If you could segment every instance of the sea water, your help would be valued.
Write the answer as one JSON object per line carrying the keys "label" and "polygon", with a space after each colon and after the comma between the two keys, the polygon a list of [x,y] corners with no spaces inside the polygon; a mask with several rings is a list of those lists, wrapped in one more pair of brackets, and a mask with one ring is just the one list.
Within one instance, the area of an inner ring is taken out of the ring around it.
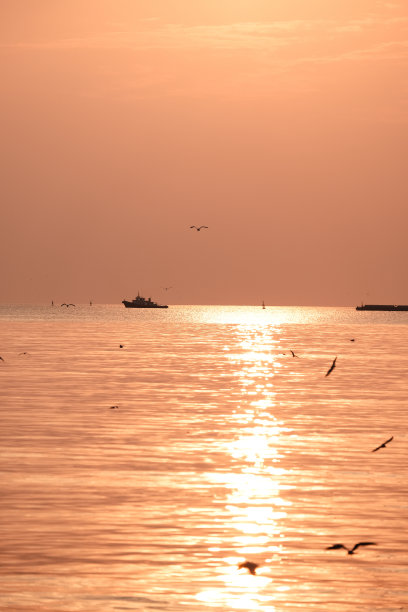
{"label": "sea water", "polygon": [[[347,308],[202,307],[178,306],[158,310],[127,310],[121,306],[4,306],[0,307],[1,532],[0,609],[15,612],[206,611],[387,611],[408,609],[408,458],[408,313],[369,313]],[[349,547],[360,541],[376,542],[349,555],[345,550],[326,550],[337,542]],[[255,576],[237,566],[246,560],[259,564]],[[393,441],[373,454],[373,449],[392,436]],[[336,356],[335,369],[325,376]]]}

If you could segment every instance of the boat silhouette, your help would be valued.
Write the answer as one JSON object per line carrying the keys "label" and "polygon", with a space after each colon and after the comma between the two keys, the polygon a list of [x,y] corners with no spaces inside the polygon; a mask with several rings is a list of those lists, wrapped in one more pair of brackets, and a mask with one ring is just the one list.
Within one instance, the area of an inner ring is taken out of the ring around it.
{"label": "boat silhouette", "polygon": [[408,305],[397,305],[377,304],[361,304],[361,306],[357,306],[355,310],[364,311],[408,311]]}
{"label": "boat silhouette", "polygon": [[168,308],[168,305],[160,305],[152,301],[150,297],[146,299],[139,294],[131,301],[127,300],[123,300],[122,302],[126,308]]}

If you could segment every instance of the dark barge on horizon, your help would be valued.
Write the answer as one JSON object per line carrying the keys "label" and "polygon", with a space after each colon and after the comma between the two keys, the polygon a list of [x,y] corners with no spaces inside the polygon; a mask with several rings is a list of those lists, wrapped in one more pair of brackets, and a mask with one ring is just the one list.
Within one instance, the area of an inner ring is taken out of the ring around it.
{"label": "dark barge on horizon", "polygon": [[397,311],[395,312],[404,311],[408,311],[408,305],[398,305],[376,304],[362,304],[361,306],[357,306],[355,310],[364,311]]}

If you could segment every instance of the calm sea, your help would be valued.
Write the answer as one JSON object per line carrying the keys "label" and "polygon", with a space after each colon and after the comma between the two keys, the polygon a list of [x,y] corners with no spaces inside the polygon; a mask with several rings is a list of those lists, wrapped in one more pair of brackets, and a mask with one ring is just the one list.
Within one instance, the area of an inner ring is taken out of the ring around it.
{"label": "calm sea", "polygon": [[[408,610],[408,417],[408,313],[363,313],[350,308],[171,307],[167,310],[127,310],[121,306],[32,307],[0,306],[1,456],[1,568],[0,609],[10,612],[221,611],[293,612],[298,611]],[[350,547],[361,541],[377,544],[358,548],[356,554],[325,548],[338,542]],[[254,576],[237,566],[245,559],[260,564]],[[375,453],[370,451],[392,436],[392,442]],[[336,368],[325,376],[336,355]]]}

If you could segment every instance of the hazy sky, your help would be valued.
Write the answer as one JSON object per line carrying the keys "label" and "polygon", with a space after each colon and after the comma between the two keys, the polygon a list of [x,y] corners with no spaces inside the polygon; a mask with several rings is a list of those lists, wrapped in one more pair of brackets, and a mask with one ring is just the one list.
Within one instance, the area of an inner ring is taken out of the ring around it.
{"label": "hazy sky", "polygon": [[[354,305],[360,302],[408,303],[408,1],[402,0],[3,0],[0,5],[1,193],[0,302],[118,302],[140,293],[171,304],[217,304]],[[188,228],[195,223],[210,226],[199,233]],[[174,286],[167,294],[161,287]]]}

